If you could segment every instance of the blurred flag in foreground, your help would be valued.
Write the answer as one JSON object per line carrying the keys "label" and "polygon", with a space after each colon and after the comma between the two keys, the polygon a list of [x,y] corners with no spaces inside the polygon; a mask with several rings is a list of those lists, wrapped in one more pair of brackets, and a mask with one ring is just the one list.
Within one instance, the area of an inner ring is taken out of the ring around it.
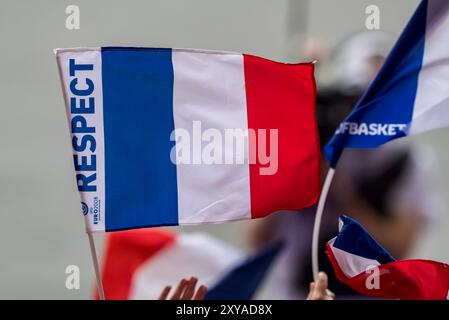
{"label": "blurred flag in foreground", "polygon": [[199,281],[209,287],[219,279],[225,271],[230,269],[243,258],[242,252],[238,249],[206,234],[199,233],[187,234],[178,234],[159,229],[142,229],[112,233],[108,235],[107,240],[102,275],[106,299],[113,300],[157,299],[165,286],[171,284],[174,288],[182,278],[198,277]]}
{"label": "blurred flag in foreground", "polygon": [[208,300],[251,300],[263,281],[267,275],[267,273],[278,255],[281,252],[284,245],[282,242],[277,242],[261,250],[241,263],[237,265],[207,292],[205,299]]}
{"label": "blurred flag in foreground", "polygon": [[358,222],[346,216],[341,216],[340,221],[340,230],[338,235],[327,243],[327,254],[331,262],[337,278],[346,285],[363,295],[367,296],[390,299],[437,300],[444,300],[449,298],[449,265],[442,263],[426,260],[406,260],[396,261],[384,248],[380,246]]}
{"label": "blurred flag in foreground", "polygon": [[100,48],[57,49],[56,52],[69,123],[77,183],[88,232],[97,231],[111,231],[154,226],[211,223],[263,217],[277,210],[298,210],[316,203],[319,191],[319,145],[315,115],[315,97],[314,64],[285,64],[238,53],[183,49],[129,48]]}
{"label": "blurred flag in foreground", "polygon": [[325,149],[325,155],[334,169],[344,148],[375,148],[389,141],[408,135],[445,127],[449,124],[449,0],[423,0],[397,42],[379,73],[373,82],[350,115],[341,124]]}
{"label": "blurred flag in foreground", "polygon": [[174,288],[182,278],[198,277],[199,281],[210,288],[205,299],[251,299],[263,281],[268,270],[282,248],[282,244],[276,244],[257,253],[250,258],[246,258],[240,250],[209,235],[200,233],[175,234],[159,229],[144,229],[113,233],[108,236],[102,274],[106,299],[110,300],[157,299],[165,286],[170,285]]}

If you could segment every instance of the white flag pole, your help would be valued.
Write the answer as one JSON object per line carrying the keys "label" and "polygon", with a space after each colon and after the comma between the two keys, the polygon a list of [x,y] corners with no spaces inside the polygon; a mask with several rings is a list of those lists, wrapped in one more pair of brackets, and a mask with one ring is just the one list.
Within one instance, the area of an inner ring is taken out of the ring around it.
{"label": "white flag pole", "polygon": [[316,213],[314,223],[313,233],[312,240],[312,266],[314,281],[316,281],[319,270],[319,264],[318,260],[319,252],[319,236],[321,221],[323,214],[324,208],[326,201],[335,172],[336,169],[330,168],[327,173],[326,177],[320,196]]}
{"label": "white flag pole", "polygon": [[88,232],[87,235],[88,235],[91,253],[93,263],[94,267],[97,284],[97,287],[100,300],[105,300],[105,298],[103,286],[97,257],[95,245],[92,233]]}

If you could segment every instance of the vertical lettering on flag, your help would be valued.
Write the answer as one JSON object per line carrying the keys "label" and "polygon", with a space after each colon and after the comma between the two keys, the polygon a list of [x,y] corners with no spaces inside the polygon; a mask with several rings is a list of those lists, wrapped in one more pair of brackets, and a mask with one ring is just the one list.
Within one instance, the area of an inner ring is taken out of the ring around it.
{"label": "vertical lettering on flag", "polygon": [[105,231],[104,151],[103,106],[101,50],[94,47],[94,49],[78,49],[56,50],[66,109],[71,135],[71,141],[73,152],[73,158],[76,175],[77,187],[80,194],[82,211],[84,215],[86,232]]}

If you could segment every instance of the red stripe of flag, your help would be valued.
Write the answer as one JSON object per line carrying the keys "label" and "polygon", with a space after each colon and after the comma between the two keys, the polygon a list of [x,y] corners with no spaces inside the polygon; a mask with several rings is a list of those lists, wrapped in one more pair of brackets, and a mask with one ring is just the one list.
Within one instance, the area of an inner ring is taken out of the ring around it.
{"label": "red stripe of flag", "polygon": [[[328,243],[326,253],[330,260],[337,279],[362,295],[386,299],[417,300],[445,300],[448,298],[449,282],[449,265],[433,261],[420,259],[400,260],[380,265],[376,273],[371,269],[367,272],[363,272],[351,278],[346,276],[341,269],[337,261],[329,244]],[[377,288],[366,285],[372,284],[375,276],[379,276],[379,283]]]}
{"label": "red stripe of flag", "polygon": [[[134,274],[138,268],[142,266],[145,262],[161,250],[175,242],[175,235],[169,232],[158,229],[139,229],[137,230],[120,231],[108,234],[107,249],[106,247],[102,275],[105,297],[108,300],[128,300],[131,289]],[[95,289],[94,297],[98,299],[98,294]]]}
{"label": "red stripe of flag", "polygon": [[[284,64],[249,55],[244,55],[244,66],[248,121],[248,129],[278,129],[278,169],[275,175],[260,175],[260,167],[266,167],[257,156],[256,163],[250,164],[250,178],[251,210],[252,218],[263,217],[275,211],[281,210],[299,210],[315,204],[319,196],[320,176],[320,151],[315,108],[316,87],[314,77],[314,65],[309,63],[305,64]],[[250,151],[255,142],[250,138]],[[269,130],[267,130],[267,140],[269,136]]]}

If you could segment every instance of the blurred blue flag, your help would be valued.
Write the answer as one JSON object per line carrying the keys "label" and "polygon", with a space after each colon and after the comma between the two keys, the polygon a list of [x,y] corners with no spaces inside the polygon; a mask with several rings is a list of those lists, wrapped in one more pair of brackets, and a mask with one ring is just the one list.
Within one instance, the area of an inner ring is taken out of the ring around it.
{"label": "blurred blue flag", "polygon": [[278,255],[284,246],[284,242],[280,241],[260,251],[233,269],[227,274],[212,288],[207,293],[205,299],[208,300],[250,300],[260,286],[270,268]]}
{"label": "blurred blue flag", "polygon": [[423,0],[419,6],[386,60],[384,65],[375,79],[358,103],[350,115],[340,125],[335,134],[325,148],[325,154],[330,163],[331,167],[335,168],[343,150],[347,148],[375,148],[387,142],[411,134],[418,133],[449,126],[449,0]]}

